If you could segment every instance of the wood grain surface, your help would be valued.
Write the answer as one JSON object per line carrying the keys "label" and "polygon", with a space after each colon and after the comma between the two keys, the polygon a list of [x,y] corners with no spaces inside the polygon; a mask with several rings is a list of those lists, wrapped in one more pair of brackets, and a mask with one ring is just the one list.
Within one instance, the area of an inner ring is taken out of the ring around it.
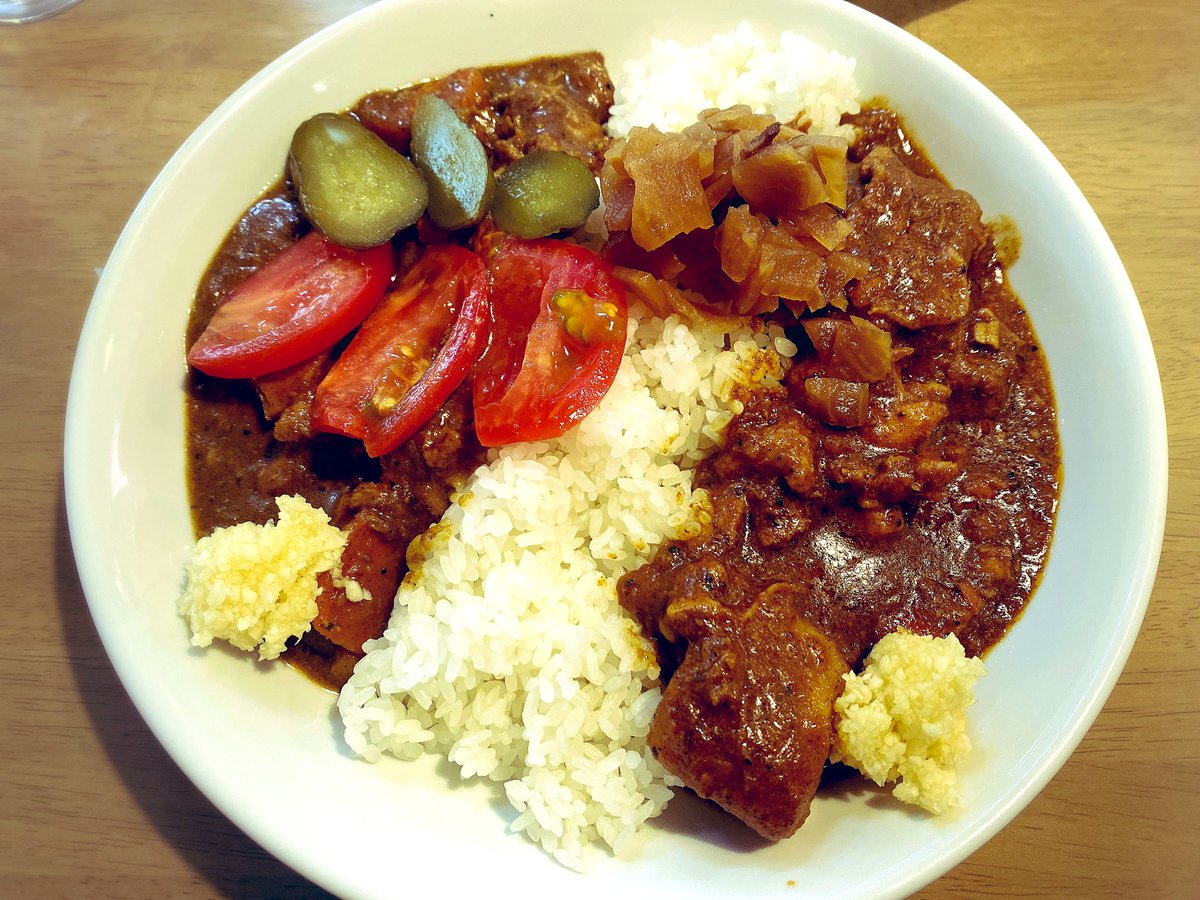
{"label": "wood grain surface", "polygon": [[[187,781],[140,720],[106,659],[87,611],[74,568],[64,510],[61,453],[66,390],[75,343],[97,276],[126,219],[162,164],[208,113],[253,73],[304,37],[366,4],[350,0],[210,0],[203,3],[87,0],[57,18],[0,30],[0,337],[0,535],[4,651],[0,655],[0,896],[176,897],[318,895],[322,892],[256,847]],[[1161,566],[1145,625],[1120,682],[1082,745],[1039,797],[1000,834],[921,896],[1200,897],[1200,543],[1200,319],[1197,315],[1200,245],[1200,3],[1120,0],[867,0],[862,4],[908,29],[973,73],[1032,126],[1075,178],[1112,236],[1140,297],[1162,372],[1171,444],[1170,506]]]}

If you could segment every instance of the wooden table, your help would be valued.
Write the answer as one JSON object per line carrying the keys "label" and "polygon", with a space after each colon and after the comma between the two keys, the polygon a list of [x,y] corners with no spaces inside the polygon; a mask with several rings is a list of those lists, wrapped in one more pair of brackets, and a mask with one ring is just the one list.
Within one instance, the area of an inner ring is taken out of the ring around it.
{"label": "wooden table", "polygon": [[[319,894],[319,890],[261,851],[191,786],[137,716],[99,644],[75,573],[64,514],[61,449],[65,394],[77,335],[101,266],[139,197],[168,157],[212,108],[260,67],[307,35],[366,4],[357,0],[211,0],[203,4],[124,0],[87,0],[58,18],[0,31],[0,211],[0,334],[2,338],[0,505],[5,650],[0,665],[6,700],[0,715],[0,895],[117,897]],[[1163,375],[1172,453],[1170,513],[1158,582],[1138,644],[1103,714],[1058,776],[1013,824],[923,895],[1200,896],[1200,544],[1200,323],[1196,311],[1200,232],[1200,5],[1189,0],[1056,2],[1040,0],[867,0],[866,7],[901,24],[975,74],[1032,126],[1078,182],[1113,237],[1139,293]]]}

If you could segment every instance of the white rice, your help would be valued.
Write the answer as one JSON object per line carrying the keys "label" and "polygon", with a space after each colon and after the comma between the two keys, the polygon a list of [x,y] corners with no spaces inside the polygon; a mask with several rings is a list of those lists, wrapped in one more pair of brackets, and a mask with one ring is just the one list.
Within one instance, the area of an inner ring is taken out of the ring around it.
{"label": "white rice", "polygon": [[766,369],[769,378],[783,375],[775,345],[793,349],[780,333],[732,335],[728,351],[723,334],[647,317],[631,321],[628,347],[613,387],[594,413],[560,439],[494,450],[429,536],[410,552],[414,566],[398,592],[396,609],[383,638],[372,642],[339,699],[347,743],[371,762],[387,751],[405,759],[437,751],[459,766],[464,778],[483,776],[501,783],[517,815],[510,828],[524,832],[566,865],[579,868],[584,845],[599,838],[616,851],[640,824],[666,807],[672,782],[645,746],[646,733],[660,696],[653,650],[617,604],[616,579],[649,559],[657,545],[693,520],[692,464],[704,455],[732,414],[729,389],[735,374]]}
{"label": "white rice", "polygon": [[[729,394],[735,380],[779,378],[796,347],[777,329],[755,335],[747,329],[728,335],[632,311],[625,356],[613,387],[595,411],[560,439],[493,450],[437,525],[410,549],[410,569],[384,637],[371,643],[338,701],[348,745],[369,762],[389,753],[409,760],[429,751],[445,755],[466,778],[483,777],[499,783],[516,815],[509,828],[538,842],[564,866],[582,868],[584,847],[599,840],[618,852],[640,825],[664,809],[677,782],[661,768],[645,744],[660,692],[654,651],[616,601],[617,579],[650,559],[663,539],[696,529],[695,516],[706,506],[702,492],[693,492],[691,467],[714,445],[738,404]],[[745,26],[688,51],[670,42],[656,42],[650,58],[626,67],[611,128],[656,122],[662,128],[683,127],[703,108],[745,102],[790,120],[802,107],[827,134],[844,111],[857,108],[851,61],[794,35],[784,35],[773,52]]]}
{"label": "white rice", "polygon": [[623,135],[634,126],[656,126],[662,130],[680,130],[694,122],[698,111],[747,103],[757,112],[768,112],[786,124],[802,113],[811,121],[809,132],[852,138],[852,127],[839,124],[843,113],[860,111],[860,95],[854,79],[855,60],[820,46],[803,35],[784,31],[774,43],[762,38],[744,21],[734,31],[716,36],[704,44],[685,47],[672,40],[651,40],[651,52],[645,57],[627,62],[616,82],[616,98],[608,128],[614,135]]}

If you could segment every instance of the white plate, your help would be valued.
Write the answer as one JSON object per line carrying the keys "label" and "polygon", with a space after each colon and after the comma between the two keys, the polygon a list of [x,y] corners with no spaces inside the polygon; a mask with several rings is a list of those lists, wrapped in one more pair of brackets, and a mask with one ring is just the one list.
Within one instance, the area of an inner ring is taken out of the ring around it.
{"label": "white plate", "polygon": [[[1107,698],[1134,641],[1152,584],[1163,530],[1166,489],[1165,420],[1155,362],[1136,298],[1110,241],[1075,185],[1034,134],[978,82],[912,36],[840,0],[666,0],[579,4],[533,0],[462,0],[453,4],[400,0],[371,6],[306,41],[255,76],[200,126],[148,190],[113,251],[87,316],[71,382],[66,441],[67,512],[82,582],[102,639],[138,710],[190,778],[242,829],[300,872],[339,894],[370,896],[430,891],[545,896],[879,896],[907,894],[943,873],[994,834],[1039,791],[1073,750]],[[195,286],[225,232],[261,190],[279,176],[294,126],[313,113],[346,107],[365,92],[474,65],[591,48],[603,50],[615,75],[623,58],[645,54],[651,35],[698,42],[741,18],[768,34],[791,28],[856,57],[862,90],[890,97],[951,182],[975,194],[987,215],[1008,214],[1018,223],[1025,249],[1011,279],[1030,311],[1049,358],[1059,403],[1065,477],[1055,542],[1042,586],[1009,637],[991,653],[970,726],[977,747],[963,771],[963,807],[937,819],[902,808],[882,793],[848,788],[819,797],[807,825],[791,840],[767,846],[693,798],[680,796],[626,859],[595,852],[588,875],[568,873],[523,838],[506,834],[507,813],[489,785],[459,786],[433,763],[368,765],[352,758],[341,743],[330,697],[284,666],[259,666],[240,654],[193,651],[174,605],[192,538],[184,476],[183,426],[184,327]]]}

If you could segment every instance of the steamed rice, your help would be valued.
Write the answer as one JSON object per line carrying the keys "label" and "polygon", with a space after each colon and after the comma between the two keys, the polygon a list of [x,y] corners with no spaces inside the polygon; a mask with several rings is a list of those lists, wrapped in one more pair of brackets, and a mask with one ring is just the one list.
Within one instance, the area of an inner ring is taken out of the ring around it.
{"label": "steamed rice", "polygon": [[[695,531],[707,499],[692,487],[692,466],[707,454],[738,407],[731,390],[738,379],[778,379],[796,348],[776,329],[757,334],[688,328],[673,317],[662,322],[634,310],[624,359],[608,396],[582,423],[559,439],[493,450],[437,525],[410,548],[410,566],[384,637],[370,642],[338,701],[348,745],[369,762],[389,753],[408,760],[430,751],[445,755],[466,778],[481,777],[499,783],[516,815],[509,828],[529,836],[565,865],[580,869],[584,846],[599,840],[618,853],[639,826],[663,810],[679,782],[663,770],[647,747],[646,736],[660,697],[655,651],[617,602],[619,576],[647,562],[663,539]],[[656,41],[648,58],[626,65],[609,129],[620,134],[636,123],[681,128],[706,107],[747,103],[787,121],[803,111],[818,132],[839,134],[840,115],[858,108],[851,60],[789,34],[772,50],[746,26],[695,49]]]}
{"label": "steamed rice", "polygon": [[809,121],[809,132],[852,138],[852,127],[840,125],[843,114],[860,111],[859,91],[854,80],[855,59],[821,47],[803,35],[784,31],[774,43],[759,36],[747,22],[736,29],[697,46],[684,46],[672,40],[651,40],[651,52],[645,57],[627,62],[615,83],[615,101],[608,126],[610,133],[622,136],[635,126],[656,126],[663,131],[678,131],[693,123],[701,109],[747,104],[757,112],[766,112],[785,123],[800,117]]}
{"label": "steamed rice", "polygon": [[429,751],[443,753],[467,778],[479,776],[500,782],[517,815],[510,829],[524,832],[566,865],[579,868],[583,846],[597,838],[617,851],[639,825],[665,808],[674,782],[646,747],[646,735],[660,696],[655,651],[617,604],[618,577],[647,561],[659,543],[691,525],[706,503],[702,492],[693,491],[691,466],[714,444],[737,403],[729,390],[739,378],[777,379],[785,371],[776,346],[796,350],[777,330],[755,336],[745,329],[727,339],[720,331],[691,329],[674,319],[631,319],[626,353],[611,391],[583,422],[558,440],[503,447],[475,472],[441,521],[409,551],[411,571],[398,592],[396,608],[383,638],[373,641],[338,699],[349,746],[367,760],[377,761],[385,751],[407,759]]}

